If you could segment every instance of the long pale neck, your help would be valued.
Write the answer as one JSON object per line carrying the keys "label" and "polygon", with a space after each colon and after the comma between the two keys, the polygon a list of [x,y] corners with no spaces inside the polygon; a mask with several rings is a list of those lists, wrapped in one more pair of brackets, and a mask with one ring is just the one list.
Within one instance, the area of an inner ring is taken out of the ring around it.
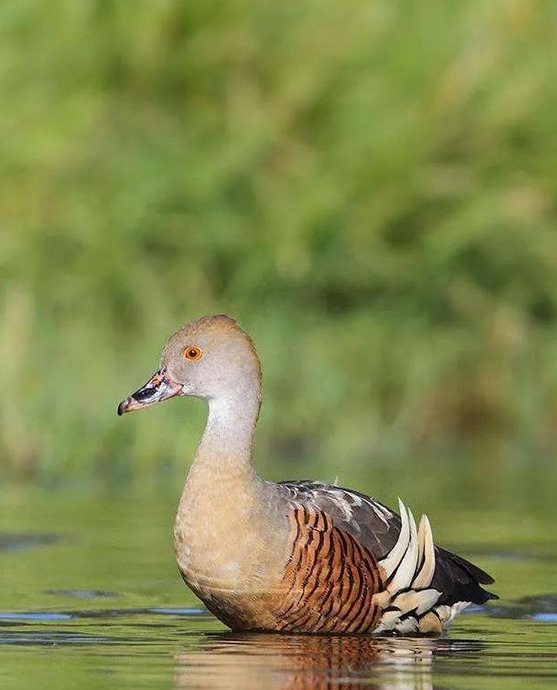
{"label": "long pale neck", "polygon": [[228,396],[223,396],[209,401],[209,415],[205,430],[187,478],[181,498],[177,519],[177,529],[193,525],[196,519],[205,522],[208,518],[212,523],[222,520],[226,522],[232,514],[242,511],[259,502],[262,483],[256,474],[251,461],[251,449],[260,406],[259,388],[250,389]]}
{"label": "long pale neck", "polygon": [[254,388],[227,396],[218,397],[209,401],[209,416],[204,433],[196,454],[193,469],[201,468],[217,475],[237,475],[254,473],[251,457],[253,438],[260,408],[260,396],[258,388]]}
{"label": "long pale neck", "polygon": [[236,385],[208,399],[209,412],[205,430],[187,478],[182,501],[197,499],[197,494],[210,494],[214,497],[217,493],[227,491],[226,487],[234,482],[247,484],[256,482],[256,477],[251,458],[253,440],[261,403],[261,387],[259,373],[255,370],[237,380]]}
{"label": "long pale neck", "polygon": [[[271,573],[278,571],[286,555],[281,555],[289,525],[284,519],[274,528],[262,529],[262,525],[271,525],[272,503],[269,499],[269,484],[257,477],[251,461],[251,448],[260,405],[260,397],[258,387],[211,400],[206,428],[185,484],[175,521],[174,536],[177,560],[184,578],[191,588],[201,596],[204,592],[220,599],[267,587],[260,582],[265,579],[267,570]],[[267,562],[274,557],[280,560],[279,566]]]}

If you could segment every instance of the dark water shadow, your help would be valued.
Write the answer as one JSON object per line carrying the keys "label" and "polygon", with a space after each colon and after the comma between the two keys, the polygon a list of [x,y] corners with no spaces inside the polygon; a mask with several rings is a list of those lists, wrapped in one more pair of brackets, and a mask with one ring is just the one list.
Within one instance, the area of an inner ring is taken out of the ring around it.
{"label": "dark water shadow", "polygon": [[490,607],[488,612],[490,616],[498,618],[521,619],[550,623],[557,623],[557,593],[550,593],[546,594],[523,597],[510,602],[506,602]]}
{"label": "dark water shadow", "polygon": [[57,589],[56,589],[54,590],[45,590],[44,593],[51,596],[55,596],[82,599],[95,599],[116,598],[120,596],[118,593],[110,591],[96,590]]}
{"label": "dark water shadow", "polygon": [[0,626],[6,621],[36,622],[38,623],[45,622],[71,620],[76,621],[83,619],[108,619],[147,615],[160,616],[177,616],[186,619],[210,618],[213,616],[206,609],[194,607],[187,608],[159,607],[141,608],[101,609],[68,610],[64,611],[39,611],[17,612],[0,612]]}
{"label": "dark water shadow", "polygon": [[499,544],[495,547],[490,545],[472,546],[468,543],[451,543],[451,549],[457,553],[466,553],[467,557],[473,559],[487,558],[500,561],[517,562],[557,563],[557,552],[548,550],[546,541],[530,541],[527,546],[523,545],[519,547],[510,543],[508,544]]}
{"label": "dark water shadow", "polygon": [[126,642],[117,636],[89,634],[77,631],[65,630],[24,630],[18,629],[10,630],[8,626],[3,626],[0,632],[0,647],[4,646],[27,647],[61,647],[91,645],[122,644]]}
{"label": "dark water shadow", "polygon": [[0,550],[13,551],[24,551],[36,547],[58,543],[62,539],[58,535],[50,534],[7,533],[5,532],[0,532]]}
{"label": "dark water shadow", "polygon": [[170,632],[171,636],[182,638],[184,634],[196,634],[196,622],[213,617],[203,608],[177,608],[151,607],[147,608],[58,611],[0,612],[0,646],[48,646],[53,647],[114,645],[161,644],[168,641],[168,637],[162,638],[160,632],[162,628]]}

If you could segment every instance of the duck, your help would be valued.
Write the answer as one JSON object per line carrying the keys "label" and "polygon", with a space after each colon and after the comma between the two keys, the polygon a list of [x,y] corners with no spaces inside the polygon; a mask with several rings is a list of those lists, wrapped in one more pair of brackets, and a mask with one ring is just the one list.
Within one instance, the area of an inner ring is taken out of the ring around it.
{"label": "duck", "polygon": [[146,408],[179,395],[200,398],[208,404],[207,422],[183,488],[174,524],[174,550],[182,579],[209,611],[233,631],[332,634],[442,635],[458,613],[472,604],[480,605],[497,597],[481,586],[495,582],[486,572],[458,555],[434,543],[430,523],[424,514],[417,525],[412,513],[399,498],[398,513],[364,493],[329,483],[311,480],[267,481],[256,473],[252,458],[254,437],[262,401],[262,367],[252,339],[233,318],[221,313],[189,321],[171,336],[164,347],[158,369],[145,384],[118,405],[118,415]]}

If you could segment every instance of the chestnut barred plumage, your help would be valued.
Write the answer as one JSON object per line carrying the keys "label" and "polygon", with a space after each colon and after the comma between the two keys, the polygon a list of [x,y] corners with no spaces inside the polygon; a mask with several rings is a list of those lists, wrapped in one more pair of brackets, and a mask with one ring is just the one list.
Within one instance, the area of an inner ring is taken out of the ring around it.
{"label": "chestnut barred plumage", "polygon": [[373,596],[383,588],[376,558],[349,534],[335,527],[330,516],[321,511],[301,506],[290,512],[292,553],[286,565],[283,580],[285,587],[283,601],[276,613],[278,630],[293,632],[359,633],[374,630],[381,616],[381,608],[373,602]]}

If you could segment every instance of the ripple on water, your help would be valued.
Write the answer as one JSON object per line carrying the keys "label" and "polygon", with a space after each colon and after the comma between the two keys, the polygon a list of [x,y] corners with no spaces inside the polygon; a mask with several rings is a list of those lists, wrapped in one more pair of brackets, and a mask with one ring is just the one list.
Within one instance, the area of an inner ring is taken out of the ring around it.
{"label": "ripple on water", "polygon": [[50,545],[59,542],[61,538],[57,535],[51,534],[8,533],[4,532],[0,532],[0,550],[17,551],[22,551],[36,547],[46,545]]}
{"label": "ripple on water", "polygon": [[489,607],[489,614],[494,617],[517,619],[527,619],[542,622],[557,622],[557,593],[549,593],[547,594],[524,597],[518,599],[507,603],[503,603]]}
{"label": "ripple on water", "polygon": [[179,616],[185,619],[198,618],[212,618],[212,616],[206,609],[195,607],[147,607],[143,608],[101,609],[66,611],[41,611],[19,612],[0,612],[0,621],[30,621],[43,622],[67,620],[94,619],[138,616],[143,615],[168,616]]}
{"label": "ripple on water", "polygon": [[45,590],[44,593],[48,595],[69,597],[79,599],[83,599],[114,598],[120,596],[118,593],[110,591],[94,590],[84,590],[62,589],[57,589],[53,590]]}
{"label": "ripple on water", "polygon": [[164,628],[176,633],[176,637],[183,635],[184,630],[193,629],[195,620],[214,619],[205,609],[197,608],[144,607],[146,608],[50,611],[0,612],[0,646],[57,646],[88,645],[97,646],[118,644],[123,646],[152,644],[162,641],[157,633],[162,628],[155,621],[165,619]]}
{"label": "ripple on water", "polygon": [[[156,684],[163,673],[166,688],[170,679],[175,690],[194,688],[237,690],[269,688],[289,690],[293,688],[336,689],[371,687],[382,690],[428,690],[439,687],[500,688],[517,690],[526,677],[546,680],[557,676],[556,655],[552,644],[554,626],[541,625],[544,618],[515,621],[493,618],[501,614],[486,615],[487,608],[462,618],[449,638],[404,638],[361,636],[325,636],[216,632],[219,624],[205,609],[194,607],[144,607],[83,610],[8,612],[0,613],[0,644],[14,655],[21,648],[21,663],[29,657],[28,647],[52,647],[47,659],[59,664],[61,650],[70,649],[74,660],[80,649],[96,647],[93,658],[89,649],[83,659],[98,658],[104,670],[107,666],[129,681],[128,687],[138,687],[138,679]],[[523,607],[523,611],[549,615],[557,609],[557,595],[550,594],[509,603],[507,607]]]}

